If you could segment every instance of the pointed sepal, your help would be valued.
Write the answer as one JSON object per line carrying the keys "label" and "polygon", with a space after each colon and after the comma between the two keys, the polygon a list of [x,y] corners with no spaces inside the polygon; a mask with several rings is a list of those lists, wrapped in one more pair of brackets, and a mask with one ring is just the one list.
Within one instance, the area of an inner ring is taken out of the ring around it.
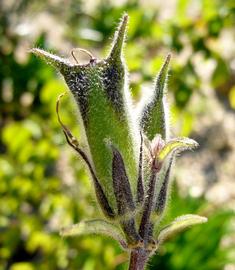
{"label": "pointed sepal", "polygon": [[135,210],[135,204],[134,202],[130,184],[126,171],[124,162],[121,153],[112,145],[110,145],[112,152],[113,157],[112,164],[112,171],[113,187],[117,205],[118,212],[119,216],[127,214],[130,212]]}
{"label": "pointed sepal", "polygon": [[189,215],[185,215],[177,217],[174,221],[167,226],[161,230],[158,236],[157,240],[159,244],[163,243],[171,237],[180,232],[194,225],[205,223],[207,222],[207,218],[198,215],[188,214]]}
{"label": "pointed sepal", "polygon": [[149,102],[144,106],[141,117],[140,121],[140,125],[147,137],[151,140],[154,138],[155,134],[160,134],[163,139],[167,139],[169,131],[168,123],[167,106],[165,98],[166,93],[165,92],[169,66],[171,56],[169,53],[156,79],[154,92]]}
{"label": "pointed sepal", "polygon": [[136,200],[138,204],[139,204],[143,203],[144,199],[144,192],[143,175],[143,135],[140,131],[140,141],[139,158],[138,176],[137,185],[137,200]]}
{"label": "pointed sepal", "polygon": [[116,200],[116,203],[121,226],[126,237],[128,243],[128,247],[138,247],[142,244],[142,240],[138,233],[137,233],[135,221],[134,217],[135,205],[129,180],[126,171],[123,159],[121,154],[116,147],[111,144],[110,143],[110,147],[112,151],[113,160],[112,161],[112,170],[113,188]]}
{"label": "pointed sepal", "polygon": [[170,174],[172,166],[173,160],[173,156],[167,165],[167,167],[165,170],[163,174],[163,181],[161,185],[159,193],[157,196],[157,198],[155,208],[155,212],[156,212],[158,216],[162,215],[166,207],[168,195],[170,178]]}
{"label": "pointed sepal", "polygon": [[114,60],[114,59],[116,60],[120,58],[122,53],[123,46],[125,41],[127,24],[128,24],[128,18],[129,18],[127,14],[124,14],[118,27],[118,30],[115,32],[114,39],[110,53],[108,57],[108,59]]}
{"label": "pointed sepal", "polygon": [[166,84],[168,75],[168,71],[171,58],[171,56],[172,55],[168,54],[162,67],[156,79],[155,88],[155,98],[156,100],[161,99],[163,98]]}
{"label": "pointed sepal", "polygon": [[30,50],[30,52],[44,60],[50,65],[57,69],[58,70],[63,73],[64,70],[68,69],[71,65],[68,61],[68,60],[53,54],[41,49],[37,48],[34,48]]}
{"label": "pointed sepal", "polygon": [[140,222],[139,233],[142,238],[146,241],[149,237],[151,229],[151,215],[154,208],[154,204],[156,181],[156,173],[155,168],[154,170],[152,166],[150,178],[149,180],[147,192],[145,200],[144,200],[142,217]]}
{"label": "pointed sepal", "polygon": [[76,236],[89,235],[94,234],[107,236],[112,238],[119,242],[122,247],[126,249],[127,248],[127,244],[125,238],[125,237],[119,227],[111,223],[104,220],[98,219],[94,220],[91,220],[83,221],[77,224],[64,228],[60,231],[60,235],[66,237],[72,236]]}

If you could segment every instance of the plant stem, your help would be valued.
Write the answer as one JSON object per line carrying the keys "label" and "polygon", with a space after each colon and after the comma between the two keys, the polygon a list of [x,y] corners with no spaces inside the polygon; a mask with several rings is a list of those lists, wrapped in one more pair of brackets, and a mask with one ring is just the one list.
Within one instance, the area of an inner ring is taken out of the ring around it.
{"label": "plant stem", "polygon": [[146,250],[142,249],[135,249],[137,250],[132,250],[130,257],[129,270],[144,270],[146,264],[149,256],[149,254]]}

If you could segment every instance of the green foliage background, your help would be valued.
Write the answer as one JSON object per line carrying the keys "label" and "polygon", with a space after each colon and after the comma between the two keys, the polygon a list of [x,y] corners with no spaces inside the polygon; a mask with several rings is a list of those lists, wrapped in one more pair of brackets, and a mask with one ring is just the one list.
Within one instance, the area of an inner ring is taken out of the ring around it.
{"label": "green foliage background", "polygon": [[[55,103],[58,95],[66,90],[64,83],[51,68],[26,52],[31,47],[37,46],[69,55],[69,47],[77,46],[92,50],[95,55],[104,55],[109,47],[110,39],[120,17],[124,11],[128,12],[130,19],[125,55],[131,75],[130,81],[132,94],[136,104],[143,93],[139,85],[149,83],[159,69],[166,54],[170,51],[174,55],[169,83],[169,88],[173,103],[174,121],[179,123],[181,135],[187,136],[193,133],[198,114],[206,113],[206,108],[202,106],[205,99],[204,92],[204,82],[198,74],[192,57],[199,54],[206,61],[213,61],[215,67],[209,78],[209,84],[216,92],[218,100],[230,111],[235,109],[234,69],[231,68],[234,55],[227,58],[213,46],[220,39],[222,31],[235,27],[235,4],[233,0],[203,0],[195,1],[177,0],[173,16],[163,19],[160,6],[154,8],[138,1],[125,1],[118,5],[111,1],[35,1],[20,0],[10,3],[4,1],[0,2],[0,158],[0,269],[23,270],[81,269],[85,270],[114,269],[124,269],[127,256],[112,240],[95,236],[80,238],[62,239],[57,232],[62,227],[99,215],[90,182],[83,165],[66,144],[56,118]],[[149,264],[149,269],[196,269],[215,270],[224,269],[225,265],[235,265],[235,254],[234,245],[223,247],[222,243],[224,238],[234,238],[234,228],[231,224],[235,220],[232,210],[213,207],[204,197],[194,198],[187,194],[183,197],[174,184],[171,204],[165,222],[180,214],[193,213],[206,214],[209,218],[209,222],[192,229],[173,239],[162,248]],[[63,119],[79,135],[79,128],[76,124],[76,110],[68,97],[63,103],[62,110]],[[41,12],[49,22],[42,26],[42,20],[37,23],[37,17]],[[190,106],[190,101],[196,95],[199,101],[195,108]],[[176,56],[182,54],[190,47],[190,54],[182,60]],[[196,5],[199,10],[197,17],[191,16],[189,11],[194,9]],[[61,31],[63,26],[62,38],[57,40],[54,34]],[[169,3],[168,10],[173,7]]]}

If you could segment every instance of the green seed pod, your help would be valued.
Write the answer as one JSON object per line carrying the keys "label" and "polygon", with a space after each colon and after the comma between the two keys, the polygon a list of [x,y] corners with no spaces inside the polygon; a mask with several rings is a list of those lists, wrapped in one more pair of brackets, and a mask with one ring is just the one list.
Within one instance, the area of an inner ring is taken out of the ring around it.
{"label": "green seed pod", "polygon": [[140,120],[140,125],[149,140],[152,140],[156,134],[160,134],[163,139],[167,139],[169,131],[168,131],[167,106],[165,98],[165,91],[168,72],[168,68],[171,56],[168,55],[157,77],[155,85],[155,89],[152,97],[150,102],[146,104],[143,110],[141,119]]}
{"label": "green seed pod", "polygon": [[97,177],[112,208],[117,212],[117,207],[112,184],[112,154],[107,146],[107,141],[109,141],[118,148],[122,156],[126,171],[127,176],[130,182],[132,193],[136,195],[136,185],[138,170],[137,160],[138,154],[136,139],[128,107],[130,102],[128,99],[129,94],[127,84],[127,71],[122,58],[122,51],[124,42],[128,16],[124,15],[115,36],[111,51],[108,57],[103,60],[99,60],[92,58],[88,64],[83,65],[70,63],[64,59],[38,49],[33,49],[32,52],[44,59],[50,64],[57,68],[63,76],[78,106],[80,115],[80,126],[84,129],[88,145],[89,153],[88,154]]}

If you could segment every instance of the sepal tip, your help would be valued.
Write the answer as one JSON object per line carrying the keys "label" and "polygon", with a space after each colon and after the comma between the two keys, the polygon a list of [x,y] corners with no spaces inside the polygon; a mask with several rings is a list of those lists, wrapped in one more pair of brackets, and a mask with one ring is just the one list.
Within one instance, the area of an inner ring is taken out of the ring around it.
{"label": "sepal tip", "polygon": [[34,54],[34,55],[39,57],[44,60],[50,65],[54,67],[60,71],[63,71],[63,69],[69,66],[70,66],[69,62],[65,59],[53,54],[46,51],[42,49],[37,48],[33,48],[29,50],[29,52]]}
{"label": "sepal tip", "polygon": [[115,59],[119,58],[121,56],[123,45],[125,41],[126,34],[126,30],[128,22],[129,16],[125,13],[122,18],[117,31],[115,32],[114,39],[112,46],[112,48],[108,58]]}

